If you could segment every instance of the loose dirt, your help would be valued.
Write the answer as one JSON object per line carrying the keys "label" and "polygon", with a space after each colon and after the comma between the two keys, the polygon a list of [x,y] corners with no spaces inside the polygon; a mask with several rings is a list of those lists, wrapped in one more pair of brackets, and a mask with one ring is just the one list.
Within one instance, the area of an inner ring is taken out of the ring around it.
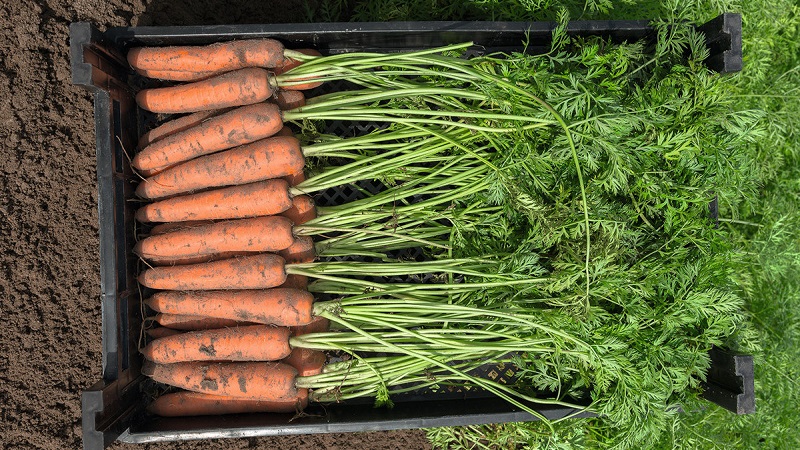
{"label": "loose dirt", "polygon": [[[303,20],[303,0],[270,1],[242,0],[72,0],[9,0],[0,9],[0,448],[73,449],[81,447],[80,392],[101,378],[98,230],[94,123],[91,95],[71,83],[68,46],[70,22],[90,21],[102,29],[113,26],[294,22]],[[175,443],[142,446],[114,445],[114,449],[233,449],[248,448],[315,449],[409,449],[430,448],[421,431],[294,436],[273,438]]]}

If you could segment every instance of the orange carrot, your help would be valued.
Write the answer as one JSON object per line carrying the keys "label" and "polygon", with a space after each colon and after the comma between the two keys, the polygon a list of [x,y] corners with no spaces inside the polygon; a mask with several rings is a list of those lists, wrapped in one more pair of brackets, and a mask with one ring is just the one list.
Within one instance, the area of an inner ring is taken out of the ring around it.
{"label": "orange carrot", "polygon": [[[296,186],[306,180],[305,174],[302,169],[294,173],[283,177],[292,187]],[[277,135],[282,135],[293,136],[294,134],[291,128],[285,125]]]}
{"label": "orange carrot", "polygon": [[323,317],[315,316],[311,322],[305,325],[300,326],[296,326],[290,327],[293,336],[298,336],[306,334],[317,333],[325,332],[329,330],[330,325],[330,321]]}
{"label": "orange carrot", "polygon": [[[301,376],[311,376],[321,373],[327,359],[324,353],[319,351],[302,348],[294,348],[289,356],[282,361],[296,368]],[[323,317],[316,316],[309,324],[290,328],[292,337],[307,334],[325,332],[329,330],[330,321]]]}
{"label": "orange carrot", "polygon": [[[288,218],[280,216],[265,216],[252,218],[227,221],[151,236],[139,241],[134,248],[134,253],[147,260],[157,259],[161,262],[186,258],[206,257],[233,252],[275,252],[287,249],[297,242],[292,233],[292,222]],[[306,257],[309,250],[304,240],[301,245],[286,254],[296,259],[299,255]],[[309,249],[313,253],[313,240]]]}
{"label": "orange carrot", "polygon": [[310,80],[305,83],[289,85],[279,84],[280,89],[287,90],[297,91],[304,90],[310,90],[320,86],[324,83],[320,81],[310,81],[314,78],[299,78],[292,81],[301,81]]}
{"label": "orange carrot", "polygon": [[224,42],[201,46],[146,47],[131,49],[128,53],[127,58],[130,65],[137,70],[159,70],[197,72],[209,71],[214,72],[225,72],[248,67],[258,67],[273,68],[282,66],[285,62],[283,45],[278,41],[271,39],[253,39]]}
{"label": "orange carrot", "polygon": [[152,256],[146,259],[152,266],[164,266],[187,265],[211,262],[223,260],[237,257],[250,256],[260,252],[221,252],[204,255],[195,256],[177,257]]}
{"label": "orange carrot", "polygon": [[[168,68],[160,69],[137,69],[136,71],[141,75],[150,78],[155,79],[177,81],[199,81],[229,71],[247,67],[268,67],[266,66],[260,66],[251,62],[251,63],[238,64],[238,67],[229,64],[227,68],[215,71],[207,70],[205,66],[199,67],[198,70],[177,70]],[[277,75],[284,73],[289,70],[302,64],[303,62],[295,59],[285,58],[282,64],[272,68],[273,73]],[[315,50],[311,49],[299,49],[298,52],[313,56],[321,56],[321,54]],[[139,56],[135,53],[142,49],[133,49],[134,56]]]}
{"label": "orange carrot", "polygon": [[275,401],[293,401],[305,395],[296,388],[297,370],[288,365],[274,362],[243,362],[221,363],[187,362],[171,364],[158,364],[147,360],[142,367],[142,373],[158,382],[192,391],[254,400]]}
{"label": "orange carrot", "polygon": [[162,326],[160,327],[147,329],[146,332],[151,338],[156,339],[168,336],[176,335],[182,333],[182,331]]}
{"label": "orange carrot", "polygon": [[308,278],[305,276],[293,274],[288,274],[284,283],[279,286],[281,288],[290,288],[302,290],[306,290],[308,286]]}
{"label": "orange carrot", "polygon": [[307,103],[304,95],[301,91],[285,90],[277,90],[274,95],[274,101],[282,111],[287,111],[304,106]]}
{"label": "orange carrot", "polygon": [[156,175],[164,170],[168,169],[175,166],[176,165],[167,165],[169,166],[159,167],[161,168],[150,169],[136,170],[137,173],[143,177],[149,177],[155,175]]}
{"label": "orange carrot", "polygon": [[311,349],[301,348],[293,348],[288,356],[280,361],[295,368],[298,372],[299,376],[303,377],[317,375],[321,373],[327,361],[327,357],[323,352]]}
{"label": "orange carrot", "polygon": [[309,324],[312,320],[313,295],[307,291],[288,288],[276,288],[261,290],[240,290],[196,291],[192,292],[174,291],[158,292],[144,302],[156,312],[184,315],[197,315],[281,326],[299,326]]}
{"label": "orange carrot", "polygon": [[142,108],[149,111],[159,113],[184,113],[254,104],[265,101],[273,95],[273,89],[270,83],[270,74],[266,70],[258,68],[246,68],[215,76],[204,80],[169,87],[146,89],[141,90],[136,96],[136,102]]}
{"label": "orange carrot", "polygon": [[288,175],[283,177],[284,181],[285,179],[289,185],[293,187],[298,185],[306,180],[305,173],[301,170],[293,174]]}
{"label": "orange carrot", "polygon": [[178,222],[198,220],[230,219],[263,216],[277,214],[287,210],[292,205],[287,182],[282,179],[274,179],[239,186],[235,186],[181,196],[155,202],[141,207],[136,213],[136,219],[141,222]]}
{"label": "orange carrot", "polygon": [[[302,64],[302,61],[297,60],[289,58],[285,58],[282,64],[274,68],[273,71],[277,76],[288,71]],[[322,56],[321,53],[316,50],[312,49],[299,49],[295,51],[311,56]]]}
{"label": "orange carrot", "polygon": [[288,125],[284,125],[276,134],[275,132],[275,136],[294,136],[294,132]]}
{"label": "orange carrot", "polygon": [[[211,262],[178,266],[162,267],[155,267],[145,270],[138,278],[139,283],[147,287],[155,289],[180,290],[246,289],[266,289],[281,285],[286,280],[285,263],[282,257],[274,254],[267,253],[256,255]],[[201,312],[160,311],[181,314],[189,314],[204,315]],[[229,317],[241,320],[250,320],[246,317]],[[207,314],[213,317],[227,317]]]}
{"label": "orange carrot", "polygon": [[189,229],[194,228],[198,226],[202,226],[212,224],[217,222],[209,220],[197,220],[195,221],[173,222],[162,223],[152,227],[149,235],[156,235],[165,233],[177,230]]}
{"label": "orange carrot", "polygon": [[[249,326],[193,331],[157,339],[149,343],[142,351],[143,356],[148,360],[161,364],[169,364],[190,361],[275,361],[289,357],[292,352],[289,342],[289,328],[264,325]],[[306,365],[317,361],[318,357],[309,362],[311,355],[298,355],[291,361]]]}
{"label": "orange carrot", "polygon": [[138,148],[142,149],[152,143],[172,134],[185,130],[198,125],[207,119],[221,113],[226,112],[225,110],[211,110],[209,111],[201,111],[174,119],[170,120],[147,132],[141,136],[138,142]]}
{"label": "orange carrot", "polygon": [[148,413],[166,417],[200,416],[211,415],[253,413],[295,413],[303,410],[307,405],[308,401],[307,390],[300,389],[298,398],[289,400],[271,401],[260,401],[186,391],[176,392],[162,395],[154,400],[147,408]]}
{"label": "orange carrot", "polygon": [[225,328],[239,326],[254,325],[254,322],[248,322],[196,315],[185,315],[165,313],[160,313],[155,316],[155,321],[164,327],[168,327],[175,330],[190,331]]}
{"label": "orange carrot", "polygon": [[137,188],[136,195],[146,199],[157,199],[214,187],[238,185],[281,177],[302,171],[305,164],[304,156],[298,140],[291,136],[275,136],[191,160],[165,170],[142,181]]}
{"label": "orange carrot", "polygon": [[280,110],[276,105],[268,103],[261,103],[234,109],[207,119],[200,124],[165,137],[150,144],[135,155],[131,165],[138,170],[162,170],[166,167],[190,160],[197,157],[257,141],[275,135],[283,126]]}
{"label": "orange carrot", "polygon": [[225,72],[218,72],[204,71],[200,72],[171,70],[136,70],[139,74],[148,78],[154,79],[176,81],[183,81],[188,82],[199,81],[218,75]]}
{"label": "orange carrot", "polygon": [[281,215],[290,219],[296,225],[304,224],[310,220],[316,218],[316,209],[313,200],[308,195],[300,195],[292,198],[291,203],[291,207],[282,212]]}
{"label": "orange carrot", "polygon": [[294,238],[293,242],[290,246],[283,250],[279,251],[279,253],[287,263],[306,263],[313,262],[316,256],[315,248],[312,236],[299,236]]}

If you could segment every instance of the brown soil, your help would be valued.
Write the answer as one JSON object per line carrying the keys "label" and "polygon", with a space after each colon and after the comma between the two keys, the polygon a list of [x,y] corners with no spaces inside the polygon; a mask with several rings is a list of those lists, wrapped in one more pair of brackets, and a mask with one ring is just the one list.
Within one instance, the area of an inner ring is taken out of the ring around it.
{"label": "brown soil", "polygon": [[[72,85],[68,53],[68,25],[75,21],[90,21],[102,29],[113,26],[291,22],[303,20],[303,0],[205,0],[9,0],[0,5],[0,122],[0,400],[0,448],[72,449],[81,447],[80,392],[100,379],[101,373],[97,195],[95,167],[93,109],[90,94]],[[251,448],[403,449],[430,448],[421,431],[321,435],[140,446],[147,449]],[[113,448],[141,448],[117,444]]]}

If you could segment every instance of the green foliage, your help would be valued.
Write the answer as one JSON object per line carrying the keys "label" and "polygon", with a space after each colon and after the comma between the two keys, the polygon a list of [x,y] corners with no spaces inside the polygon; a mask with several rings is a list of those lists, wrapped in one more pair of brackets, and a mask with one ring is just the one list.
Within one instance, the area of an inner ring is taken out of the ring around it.
{"label": "green foliage", "polygon": [[[535,262],[553,278],[545,290],[551,305],[571,309],[586,321],[583,331],[608,335],[608,373],[579,373],[566,376],[557,369],[564,361],[527,366],[526,379],[539,388],[553,388],[558,380],[568,379],[576,386],[594,384],[594,400],[608,395],[607,417],[559,422],[552,431],[539,422],[436,429],[428,433],[436,446],[446,448],[787,448],[800,448],[795,406],[800,402],[797,336],[800,323],[800,214],[800,100],[800,7],[794,2],[680,1],[627,1],[483,0],[479,1],[415,0],[350,1],[339,9],[340,17],[309,15],[312,20],[524,20],[661,18],[665,24],[680,20],[701,23],[724,11],[743,11],[745,68],[740,75],[721,77],[702,70],[703,38],[685,27],[668,28],[660,24],[658,47],[610,46],[598,40],[569,42],[562,34],[547,59],[512,58],[494,68],[499,73],[529,87],[553,105],[571,125],[586,183],[591,229],[592,308],[585,310],[581,288],[586,229],[580,219],[581,201],[575,190],[576,170],[563,135],[556,132],[508,149],[508,167],[520,162],[519,155],[531,154],[519,168],[525,182],[513,201],[534,227],[517,242],[498,246],[498,252],[515,246],[540,255]],[[696,398],[708,343],[722,343],[756,355],[757,414],[740,418]],[[715,230],[707,216],[707,203],[715,195],[720,201],[720,227]],[[509,217],[496,219],[496,229],[525,225]],[[628,375],[624,383],[614,383],[620,372]],[[743,303],[749,317],[735,314]],[[665,385],[672,386],[671,396],[663,395]],[[477,237],[465,231],[464,242]],[[497,189],[495,199],[509,194]],[[681,404],[685,413],[669,408]],[[323,0],[319,5],[343,3]],[[492,236],[490,227],[480,237]]]}
{"label": "green foliage", "polygon": [[351,21],[379,21],[470,20],[497,21],[507,20],[530,21],[541,21],[556,20],[561,11],[565,11],[576,20],[605,19],[637,19],[662,18],[666,20],[677,20],[685,18],[700,22],[714,17],[718,11],[739,11],[739,2],[732,0],[667,0],[660,2],[645,0],[421,0],[320,0],[306,5],[306,20],[310,22]]}

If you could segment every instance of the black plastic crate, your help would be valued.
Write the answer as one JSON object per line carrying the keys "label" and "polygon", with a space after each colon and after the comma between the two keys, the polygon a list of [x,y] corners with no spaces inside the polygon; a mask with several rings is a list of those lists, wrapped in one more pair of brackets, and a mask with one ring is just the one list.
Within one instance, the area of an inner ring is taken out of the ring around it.
{"label": "black plastic crate", "polygon": [[[152,126],[153,116],[138,109],[133,98],[142,80],[131,73],[124,56],[130,47],[204,44],[235,39],[272,37],[281,40],[290,48],[313,47],[326,54],[354,51],[405,51],[473,40],[473,53],[520,50],[527,33],[529,52],[548,52],[554,23],[496,22],[397,22],[391,23],[304,24],[115,28],[102,32],[89,23],[73,23],[70,27],[70,45],[73,82],[94,93],[99,197],[103,379],[82,393],[82,422],[84,449],[101,449],[116,440],[134,443],[175,440],[400,429],[536,420],[534,416],[495,398],[482,398],[478,395],[413,396],[398,402],[393,409],[376,409],[364,402],[309,406],[306,416],[293,419],[292,414],[254,414],[214,417],[162,418],[145,415],[148,379],[140,374],[141,358],[137,350],[141,338],[142,306],[136,279],[138,263],[132,252],[136,234],[134,190],[138,181],[127,162],[140,134]],[[705,397],[741,414],[754,409],[752,357],[714,351]],[[741,16],[734,14],[724,14],[698,28],[705,33],[712,53],[705,64],[722,73],[741,70]],[[655,34],[648,21],[574,21],[567,27],[570,35],[601,35],[619,42],[654,38]],[[569,408],[539,405],[534,408],[547,418],[582,417],[589,415]]]}

